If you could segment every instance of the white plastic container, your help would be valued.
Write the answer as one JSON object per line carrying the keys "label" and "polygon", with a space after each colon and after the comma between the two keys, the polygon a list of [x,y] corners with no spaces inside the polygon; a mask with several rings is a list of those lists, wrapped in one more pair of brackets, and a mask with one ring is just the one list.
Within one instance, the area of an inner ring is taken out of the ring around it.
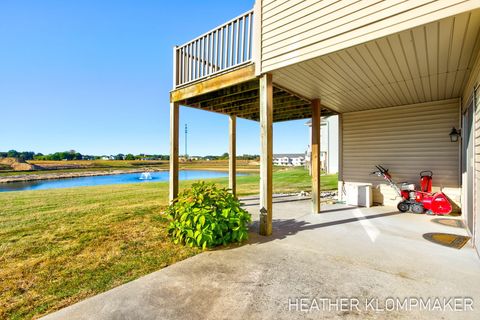
{"label": "white plastic container", "polygon": [[352,183],[345,183],[345,201],[347,205],[359,206],[368,208],[373,205],[372,186],[368,184]]}

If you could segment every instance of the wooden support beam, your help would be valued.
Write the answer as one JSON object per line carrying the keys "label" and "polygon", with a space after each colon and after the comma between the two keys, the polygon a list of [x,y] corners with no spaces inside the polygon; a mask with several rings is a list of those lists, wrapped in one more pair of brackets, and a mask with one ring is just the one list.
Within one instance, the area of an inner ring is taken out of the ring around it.
{"label": "wooden support beam", "polygon": [[[227,114],[234,111],[248,109],[256,109],[258,112],[258,92],[254,92],[252,95],[251,91],[248,95],[242,94],[237,95],[228,99],[221,99],[205,104],[202,102],[191,106],[204,109],[223,112]],[[285,93],[274,94],[274,101],[277,106],[277,102],[285,104],[286,103],[299,102],[298,98],[292,97]]]}
{"label": "wooden support beam", "polygon": [[292,96],[296,97],[301,100],[309,104],[311,103],[311,100],[299,94],[288,89],[287,88],[277,84],[274,84],[274,87],[284,92],[288,93]]}
{"label": "wooden support beam", "polygon": [[311,106],[312,110],[312,114],[311,141],[311,149],[312,189],[311,195],[312,201],[312,207],[313,213],[320,213],[320,194],[321,190],[320,177],[321,166],[320,151],[320,141],[321,113],[321,107],[319,99],[313,100]]}
{"label": "wooden support beam", "polygon": [[260,138],[261,144],[260,167],[260,235],[270,236],[272,232],[272,211],[273,207],[272,202],[272,178],[273,156],[273,91],[272,74],[265,74],[260,77],[260,95],[259,99],[260,109]]}
{"label": "wooden support beam", "polygon": [[307,119],[311,118],[311,113],[305,114],[300,113],[298,114],[291,114],[287,116],[285,115],[274,116],[274,122],[290,121],[293,120]]}
{"label": "wooden support beam", "polygon": [[182,105],[184,103],[189,105],[201,102],[211,101],[212,100],[220,98],[218,97],[228,98],[239,94],[246,93],[253,91],[258,93],[259,84],[257,79],[236,85],[205,94],[192,97],[182,101]]}
{"label": "wooden support beam", "polygon": [[222,105],[225,105],[230,103],[249,99],[250,98],[254,99],[257,98],[258,100],[258,89],[253,89],[255,90],[251,90],[237,93],[226,96],[219,96],[214,98],[202,100],[192,103],[189,101],[194,99],[189,99],[187,105],[200,108],[205,108],[212,107],[221,108]]}
{"label": "wooden support beam", "polygon": [[[275,98],[274,100],[275,109],[274,112],[274,117],[275,115],[286,114],[296,114],[296,113],[305,111],[306,112],[311,113],[311,108],[309,104],[307,105],[303,102],[299,103],[293,102],[282,104],[277,104]],[[248,109],[244,111],[238,111],[236,114],[237,116],[242,117],[247,116],[253,114],[257,114],[257,116],[259,112],[258,107],[256,110],[252,109]]]}
{"label": "wooden support beam", "polygon": [[169,182],[169,198],[170,202],[177,197],[178,193],[178,189],[179,181],[178,177],[179,167],[178,157],[179,151],[179,104],[176,102],[171,102],[170,105],[170,158],[169,165],[170,163]]}
{"label": "wooden support beam", "polygon": [[229,118],[229,188],[234,195],[236,195],[236,116],[232,115]]}
{"label": "wooden support beam", "polygon": [[[216,105],[211,107],[205,108],[201,109],[227,114],[233,114],[239,117],[249,116],[247,115],[252,114],[259,114],[259,100],[258,96],[254,98],[244,99],[240,99],[236,101],[232,101],[227,104],[223,104],[223,106]],[[275,96],[275,94],[273,99],[275,107],[275,112],[277,112],[277,105],[280,111],[292,107],[306,106],[310,113],[310,104],[306,104],[300,100],[296,98],[289,97],[283,96]]]}
{"label": "wooden support beam", "polygon": [[224,73],[195,83],[182,88],[171,91],[170,96],[170,102],[179,102],[186,99],[218,90],[255,79],[255,68],[252,64],[242,67],[235,70]]}

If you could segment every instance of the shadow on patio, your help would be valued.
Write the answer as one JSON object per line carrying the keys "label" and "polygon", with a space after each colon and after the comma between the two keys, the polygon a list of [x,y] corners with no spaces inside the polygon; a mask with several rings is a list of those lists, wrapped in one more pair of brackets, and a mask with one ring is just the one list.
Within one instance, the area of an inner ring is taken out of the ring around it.
{"label": "shadow on patio", "polygon": [[[259,225],[259,221],[255,221],[251,224],[249,244],[258,243],[263,243],[274,240],[283,239],[288,236],[294,235],[300,232],[308,230],[312,230],[349,223],[358,222],[362,220],[367,220],[381,218],[401,214],[403,213],[398,212],[389,212],[365,216],[363,217],[356,217],[320,223],[311,223],[303,220],[289,219],[273,219],[273,232],[271,236],[267,237],[258,235]],[[342,208],[327,210],[323,213],[351,210],[355,208],[350,207],[346,208]]]}

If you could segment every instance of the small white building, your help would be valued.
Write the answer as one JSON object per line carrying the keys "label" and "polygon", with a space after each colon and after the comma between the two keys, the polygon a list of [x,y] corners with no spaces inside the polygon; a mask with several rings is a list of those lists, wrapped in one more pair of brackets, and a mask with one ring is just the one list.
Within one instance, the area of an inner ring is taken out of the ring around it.
{"label": "small white building", "polygon": [[[338,147],[339,137],[338,133],[339,131],[338,120],[338,116],[331,116],[322,118],[321,123],[321,141],[320,145],[322,161],[322,170],[326,170],[325,171],[330,174],[338,173],[339,145]],[[310,146],[308,146],[307,153],[307,162],[311,161],[309,158],[310,152]],[[311,135],[311,121],[309,120],[305,125],[310,126],[310,137]]]}
{"label": "small white building", "polygon": [[[321,170],[327,172],[327,167],[328,159],[327,152],[325,151],[320,151],[320,163],[321,161],[320,168]],[[311,158],[311,149],[310,144],[307,148],[306,154],[305,157],[305,166],[308,167],[309,170],[311,170],[310,164]]]}
{"label": "small white building", "polygon": [[304,166],[305,164],[305,154],[274,154],[273,157],[273,161],[274,165],[281,166]]}

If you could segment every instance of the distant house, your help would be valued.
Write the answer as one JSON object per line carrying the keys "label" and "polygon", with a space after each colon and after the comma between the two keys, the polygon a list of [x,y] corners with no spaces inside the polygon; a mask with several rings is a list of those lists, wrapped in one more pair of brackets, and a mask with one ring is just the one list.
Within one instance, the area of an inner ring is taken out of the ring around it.
{"label": "distant house", "polygon": [[[327,151],[322,151],[324,150],[320,151],[320,169],[328,173],[332,173],[328,171],[328,155]],[[305,166],[308,167],[309,171],[311,170],[310,164],[311,158],[311,150],[309,145],[307,148],[307,149],[305,157]]]}
{"label": "distant house", "polygon": [[[321,122],[321,141],[320,145],[321,153],[321,165],[322,169],[328,173],[333,174],[338,172],[339,154],[339,135],[338,116],[331,116],[327,117],[322,117]],[[307,164],[310,160],[310,145],[307,151]],[[304,124],[310,128],[310,136],[311,134],[311,119]]]}
{"label": "distant house", "polygon": [[109,156],[102,156],[101,159],[104,160],[115,160],[115,156],[111,155]]}
{"label": "distant house", "polygon": [[305,165],[305,154],[274,154],[273,157],[273,161],[274,165],[281,166],[301,166]]}

